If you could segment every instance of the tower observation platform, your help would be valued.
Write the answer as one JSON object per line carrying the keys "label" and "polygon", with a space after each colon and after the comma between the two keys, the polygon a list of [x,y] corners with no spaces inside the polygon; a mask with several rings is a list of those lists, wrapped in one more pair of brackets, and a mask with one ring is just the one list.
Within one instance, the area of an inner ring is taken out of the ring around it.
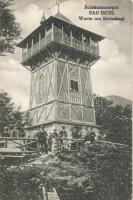
{"label": "tower observation platform", "polygon": [[58,11],[55,16],[51,16],[47,19],[43,18],[40,24],[37,28],[18,44],[18,47],[22,48],[22,64],[31,71],[31,79],[30,102],[28,113],[28,128],[33,130],[43,124],[50,132],[54,128],[60,128],[60,126],[65,125],[68,129],[76,124],[84,126],[95,126],[95,112],[93,103],[93,99],[91,77],[90,71],[91,67],[96,61],[100,59],[99,46],[99,42],[104,39],[104,37],[74,25],[71,21]]}

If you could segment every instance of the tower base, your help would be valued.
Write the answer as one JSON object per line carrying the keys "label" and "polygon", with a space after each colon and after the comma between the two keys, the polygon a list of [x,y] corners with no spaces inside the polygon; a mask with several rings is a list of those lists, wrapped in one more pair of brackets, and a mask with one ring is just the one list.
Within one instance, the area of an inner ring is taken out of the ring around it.
{"label": "tower base", "polygon": [[26,134],[28,138],[34,138],[37,133],[42,125],[48,134],[53,133],[54,129],[58,130],[57,131],[58,134],[62,128],[62,126],[65,126],[65,129],[67,133],[67,136],[70,138],[72,138],[72,128],[75,127],[79,128],[81,131],[86,130],[86,126],[87,128],[91,128],[93,127],[96,134],[97,136],[98,132],[98,127],[100,127],[95,124],[93,124],[89,123],[91,124],[86,123],[82,124],[84,123],[80,124],[79,122],[76,123],[75,121],[75,124],[70,122],[65,123],[63,122],[55,122],[57,121],[45,124],[40,124],[36,126],[34,126],[26,127],[27,132]]}

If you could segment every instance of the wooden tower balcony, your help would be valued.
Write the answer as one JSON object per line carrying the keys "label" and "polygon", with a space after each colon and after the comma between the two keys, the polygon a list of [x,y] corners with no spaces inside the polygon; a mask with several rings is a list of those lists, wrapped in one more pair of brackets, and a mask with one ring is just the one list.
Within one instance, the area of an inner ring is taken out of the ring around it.
{"label": "wooden tower balcony", "polygon": [[28,36],[22,41],[17,45],[22,48],[22,64],[31,66],[37,58],[37,57],[41,55],[41,57],[45,55],[49,50],[53,49],[54,54],[54,50],[61,49],[66,49],[70,52],[80,53],[77,55],[85,55],[91,62],[100,58],[99,51],[99,47],[98,42],[102,40],[104,38],[101,36],[96,34],[76,26],[71,21],[64,17],[61,13],[57,13],[54,17],[52,16],[46,20],[35,30]]}
{"label": "wooden tower balcony", "polygon": [[25,62],[33,56],[37,54],[44,49],[52,42],[57,42],[61,44],[63,44],[67,46],[76,49],[74,50],[79,50],[96,56],[100,56],[99,54],[99,50],[98,45],[96,46],[89,44],[86,43],[82,40],[78,40],[74,38],[66,36],[62,35],[64,34],[59,35],[59,32],[56,31],[55,34],[50,33],[45,37],[41,39],[35,44],[30,48],[27,49],[27,51],[23,52],[22,63],[25,64],[27,63]]}

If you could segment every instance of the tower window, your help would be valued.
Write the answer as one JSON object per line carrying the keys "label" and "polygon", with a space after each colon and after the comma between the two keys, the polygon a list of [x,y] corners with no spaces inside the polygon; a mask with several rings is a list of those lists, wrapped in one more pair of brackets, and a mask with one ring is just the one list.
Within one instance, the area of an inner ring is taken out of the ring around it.
{"label": "tower window", "polygon": [[78,85],[78,81],[72,80],[70,80],[70,84],[72,92],[73,91],[79,91]]}

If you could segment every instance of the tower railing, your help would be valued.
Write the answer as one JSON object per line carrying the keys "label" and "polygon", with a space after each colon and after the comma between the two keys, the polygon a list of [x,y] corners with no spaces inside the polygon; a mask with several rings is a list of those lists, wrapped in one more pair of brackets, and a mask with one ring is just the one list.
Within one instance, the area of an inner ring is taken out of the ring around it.
{"label": "tower railing", "polygon": [[81,96],[79,92],[71,91],[70,94],[70,101],[72,102],[81,103]]}
{"label": "tower railing", "polygon": [[33,45],[29,48],[23,53],[23,61],[25,61],[37,53],[42,49],[45,47],[53,40],[59,43],[61,43],[74,48],[88,53],[92,54],[96,56],[99,56],[99,52],[97,47],[92,44],[90,44],[84,41],[84,45],[82,41],[82,40],[71,37],[60,33],[60,32],[56,30],[54,31],[54,35],[53,37],[52,32],[50,32],[38,42],[37,43]]}

